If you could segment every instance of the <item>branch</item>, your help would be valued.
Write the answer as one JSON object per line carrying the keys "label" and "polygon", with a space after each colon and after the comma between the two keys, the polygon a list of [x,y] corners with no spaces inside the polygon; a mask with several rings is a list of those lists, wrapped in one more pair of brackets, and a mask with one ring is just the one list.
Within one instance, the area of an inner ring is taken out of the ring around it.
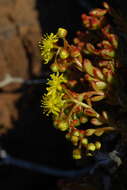
{"label": "branch", "polygon": [[23,83],[28,85],[37,84],[42,84],[46,83],[47,80],[44,78],[46,76],[42,76],[44,77],[41,79],[36,79],[30,80],[32,79],[26,80],[25,79],[18,77],[13,77],[9,74],[6,74],[4,80],[0,81],[0,88],[6,87],[5,86],[10,84],[13,83]]}
{"label": "branch", "polygon": [[6,74],[4,80],[0,81],[0,88],[2,88],[11,83],[23,83],[25,80],[22,78],[17,77],[13,77],[9,74]]}

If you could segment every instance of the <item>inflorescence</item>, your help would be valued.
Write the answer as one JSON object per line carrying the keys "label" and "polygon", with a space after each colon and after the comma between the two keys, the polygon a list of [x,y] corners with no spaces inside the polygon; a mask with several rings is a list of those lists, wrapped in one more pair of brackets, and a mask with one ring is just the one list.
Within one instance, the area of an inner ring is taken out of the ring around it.
{"label": "inflorescence", "polygon": [[50,64],[50,68],[54,73],[50,75],[50,78],[47,83],[47,93],[43,95],[42,102],[42,106],[44,111],[47,115],[52,114],[54,126],[61,131],[66,131],[66,139],[72,142],[74,146],[73,155],[73,159],[81,159],[84,155],[88,156],[92,156],[94,152],[100,150],[102,145],[99,139],[106,132],[114,131],[115,129],[110,120],[108,112],[104,110],[102,104],[110,104],[112,97],[112,89],[115,79],[116,72],[118,65],[117,57],[118,39],[117,35],[113,31],[112,27],[108,24],[106,15],[110,13],[110,8],[108,4],[104,2],[103,5],[104,9],[95,9],[89,12],[90,15],[82,14],[81,18],[85,29],[83,32],[79,31],[73,41],[73,45],[70,45],[66,38],[68,31],[63,28],[59,28],[56,34],[52,33],[43,37],[39,44],[42,58],[45,64]]}

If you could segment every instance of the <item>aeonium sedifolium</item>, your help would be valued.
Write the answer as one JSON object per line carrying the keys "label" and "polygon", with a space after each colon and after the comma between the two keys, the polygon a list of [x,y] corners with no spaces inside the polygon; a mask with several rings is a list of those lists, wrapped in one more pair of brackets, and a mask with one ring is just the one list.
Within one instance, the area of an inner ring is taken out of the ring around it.
{"label": "aeonium sedifolium", "polygon": [[104,2],[104,9],[95,9],[90,11],[89,15],[82,14],[82,18],[85,29],[83,32],[79,31],[71,44],[67,41],[67,30],[63,28],[59,28],[56,34],[51,33],[50,35],[46,34],[39,43],[42,58],[44,64],[49,64],[51,69],[54,73],[50,75],[47,84],[47,93],[43,95],[41,103],[43,110],[49,117],[50,113],[53,117],[53,123],[56,128],[62,131],[66,131],[66,139],[72,142],[74,146],[73,155],[73,159],[81,159],[82,155],[91,156],[102,147],[101,143],[99,139],[105,132],[109,132],[115,130],[111,123],[107,111],[98,109],[98,104],[100,108],[100,103],[106,104],[106,100],[111,99],[111,91],[115,78],[115,74],[117,67],[117,59],[116,53],[118,45],[118,38],[113,32],[112,27],[107,23],[106,14],[110,13],[110,8],[108,4]]}

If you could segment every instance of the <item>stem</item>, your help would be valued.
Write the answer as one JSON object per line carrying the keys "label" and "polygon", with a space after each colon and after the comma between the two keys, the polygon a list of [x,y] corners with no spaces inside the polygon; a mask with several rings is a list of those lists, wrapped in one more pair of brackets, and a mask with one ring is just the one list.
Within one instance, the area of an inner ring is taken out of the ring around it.
{"label": "stem", "polygon": [[69,93],[68,89],[64,86],[63,90],[64,90],[67,95],[68,95],[70,99],[68,99],[68,102],[73,102],[77,105],[81,106],[85,108],[89,108],[93,110],[97,113],[97,118],[98,116],[99,118],[100,114],[98,114],[91,106],[76,99],[71,96],[73,95]]}
{"label": "stem", "polygon": [[69,92],[65,86],[64,87],[63,89],[68,96],[69,96],[70,100],[69,101],[73,102],[83,107],[87,108],[91,108],[89,105],[82,102],[76,99],[72,98],[72,96]]}
{"label": "stem", "polygon": [[[71,117],[73,113],[77,106],[78,105],[74,105],[67,118],[67,121],[70,126],[71,118]],[[71,132],[71,127],[70,130]]]}
{"label": "stem", "polygon": [[57,58],[59,54],[61,47],[58,46],[57,53],[56,51],[55,59],[54,63],[57,63]]}
{"label": "stem", "polygon": [[90,108],[92,107],[88,105],[75,99],[71,98],[71,100],[69,100],[85,108]]}

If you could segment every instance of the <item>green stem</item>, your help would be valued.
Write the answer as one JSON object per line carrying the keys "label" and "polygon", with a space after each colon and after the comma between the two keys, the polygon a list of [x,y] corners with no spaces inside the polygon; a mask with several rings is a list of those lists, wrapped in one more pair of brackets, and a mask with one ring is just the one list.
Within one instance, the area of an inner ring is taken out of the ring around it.
{"label": "green stem", "polygon": [[65,86],[64,86],[63,90],[64,90],[67,95],[68,95],[70,99],[66,100],[69,102],[73,102],[77,105],[81,106],[85,108],[91,108],[96,112],[98,116],[97,117],[101,116],[89,105],[85,103],[84,103],[81,101],[72,97],[72,93],[71,95]]}
{"label": "green stem", "polygon": [[89,106],[89,105],[79,101],[75,99],[72,98],[69,100],[77,104],[78,105],[79,105],[85,108],[91,108],[91,106]]}
{"label": "green stem", "polygon": [[76,104],[86,108],[91,108],[91,106],[89,106],[89,105],[82,102],[72,97],[72,93],[71,95],[65,86],[63,86],[64,88],[63,89],[67,95],[68,95],[70,99],[67,101],[70,101],[76,103]]}

